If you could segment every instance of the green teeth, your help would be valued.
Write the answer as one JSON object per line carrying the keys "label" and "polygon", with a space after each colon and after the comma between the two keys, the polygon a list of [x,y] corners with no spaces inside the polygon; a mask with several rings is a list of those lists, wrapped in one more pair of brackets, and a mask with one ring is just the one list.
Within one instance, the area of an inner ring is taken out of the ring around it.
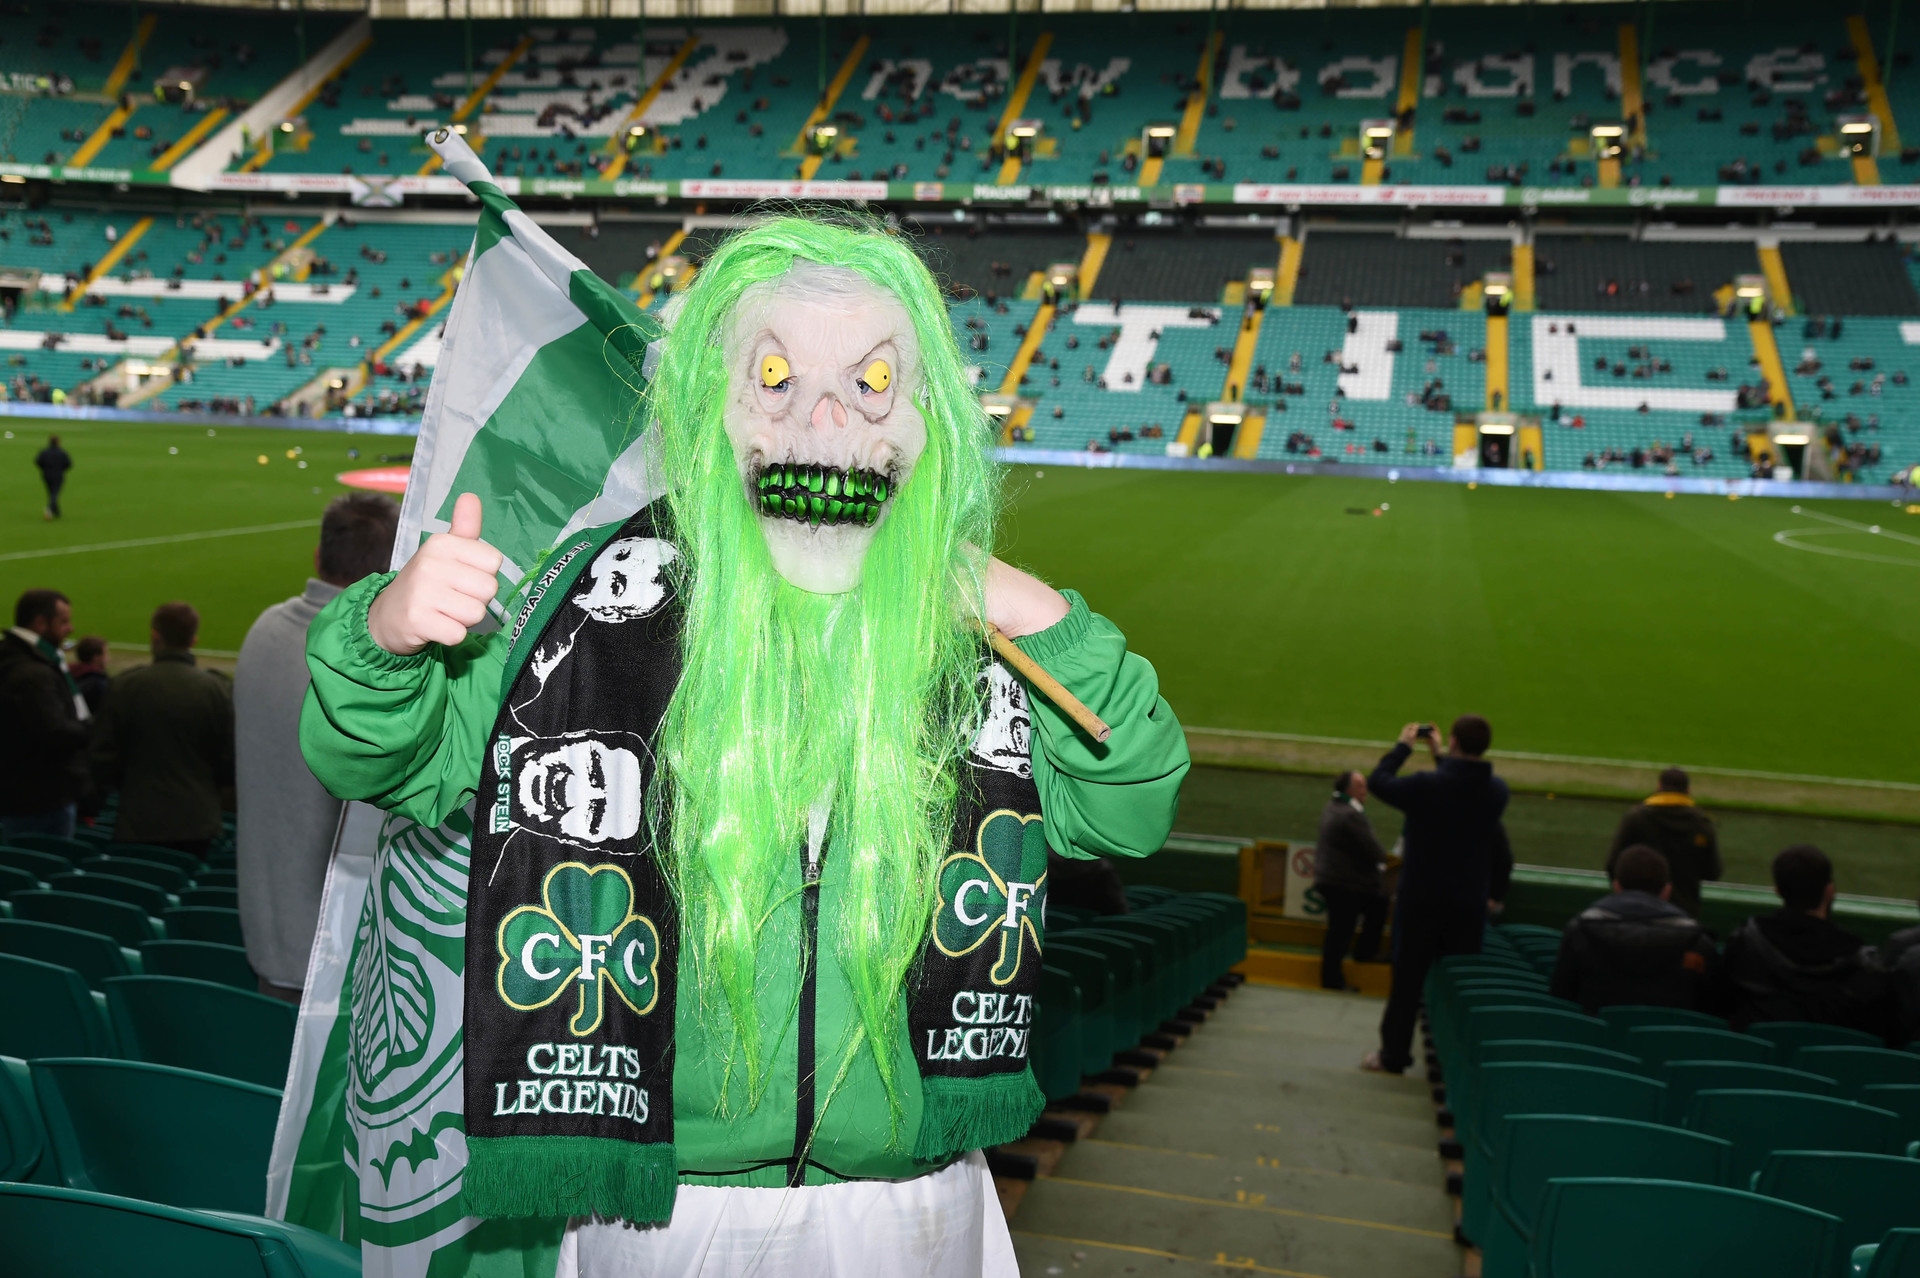
{"label": "green teeth", "polygon": [[892,489],[886,476],[870,470],[842,471],[828,466],[784,463],[766,466],[754,481],[762,510],[766,515],[803,521],[812,526],[874,525]]}

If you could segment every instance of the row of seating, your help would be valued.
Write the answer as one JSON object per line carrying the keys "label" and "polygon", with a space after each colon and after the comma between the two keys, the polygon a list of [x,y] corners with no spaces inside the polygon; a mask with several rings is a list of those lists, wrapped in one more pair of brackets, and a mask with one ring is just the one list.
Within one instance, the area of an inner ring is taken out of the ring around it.
{"label": "row of seating", "polygon": [[[1891,1232],[1920,1227],[1920,1052],[1891,1051],[1855,1030],[1812,1024],[1760,1024],[1739,1035],[1718,1018],[1676,1007],[1614,1007],[1593,1017],[1545,992],[1559,934],[1547,928],[1501,927],[1481,955],[1447,959],[1433,969],[1426,990],[1432,1076],[1445,1084],[1442,1121],[1451,1123],[1462,1164],[1460,1229],[1482,1251],[1486,1278],[1616,1273],[1631,1259],[1655,1272],[1763,1272],[1820,1277],[1845,1273],[1855,1249],[1883,1243]],[[1920,1246],[1896,1236],[1872,1272],[1892,1275],[1901,1255],[1920,1259]]]}

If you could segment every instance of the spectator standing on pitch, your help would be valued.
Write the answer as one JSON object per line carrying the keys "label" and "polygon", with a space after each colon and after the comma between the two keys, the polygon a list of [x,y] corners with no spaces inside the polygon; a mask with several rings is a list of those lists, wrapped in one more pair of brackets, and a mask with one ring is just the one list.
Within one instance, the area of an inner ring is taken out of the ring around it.
{"label": "spectator standing on pitch", "polygon": [[1804,1021],[1842,1025],[1881,1035],[1886,1032],[1888,981],[1878,954],[1861,939],[1832,922],[1830,915],[1836,892],[1831,862],[1816,846],[1803,844],[1785,848],[1772,862],[1772,876],[1783,907],[1773,914],[1751,917],[1728,938],[1723,955],[1730,1008],[1729,1020],[1736,1030],[1762,1021]]}
{"label": "spectator standing on pitch", "polygon": [[106,659],[108,645],[106,640],[99,636],[88,635],[79,640],[75,646],[73,660],[68,663],[68,671],[93,716],[97,718],[103,707],[109,680]]}
{"label": "spectator standing on pitch", "polygon": [[127,671],[112,680],[93,746],[94,772],[103,789],[119,788],[121,797],[113,835],[118,842],[166,845],[202,857],[222,828],[223,791],[232,785],[234,740],[231,685],[224,677],[197,668],[192,650],[197,638],[200,617],[190,605],[177,602],[160,605],[151,617],[152,664]]}
{"label": "spectator standing on pitch", "polygon": [[[1479,715],[1456,718],[1442,754],[1432,724],[1408,724],[1369,778],[1370,791],[1405,814],[1404,859],[1393,922],[1394,952],[1391,991],[1381,1025],[1381,1046],[1361,1061],[1364,1069],[1402,1074],[1412,1063],[1411,1042],[1424,982],[1431,965],[1442,956],[1480,952],[1493,888],[1493,862],[1509,791],[1484,756],[1491,743],[1491,726]],[[1419,741],[1425,741],[1437,766],[1404,778],[1397,774]]]}
{"label": "spectator standing on pitch", "polygon": [[1363,808],[1368,794],[1366,777],[1349,769],[1335,779],[1333,793],[1321,815],[1315,849],[1315,886],[1326,906],[1327,927],[1323,943],[1321,982],[1324,989],[1348,990],[1343,964],[1357,921],[1361,932],[1352,953],[1358,962],[1370,962],[1377,956],[1389,901],[1384,889],[1383,869],[1388,858],[1378,841]]}
{"label": "spectator standing on pitch", "polygon": [[1699,915],[1701,881],[1720,879],[1723,870],[1715,823],[1691,798],[1689,774],[1678,768],[1668,768],[1660,774],[1658,791],[1626,814],[1616,832],[1605,867],[1610,877],[1614,876],[1615,862],[1625,848],[1637,845],[1649,846],[1666,858],[1672,882],[1672,903],[1693,916]]}
{"label": "spectator standing on pitch", "polygon": [[1666,859],[1650,846],[1633,845],[1615,857],[1611,894],[1601,898],[1566,924],[1550,987],[1551,994],[1580,1004],[1590,1016],[1603,1006],[1646,1005],[1708,1010],[1720,958],[1712,937],[1696,919],[1670,902],[1673,887]]}
{"label": "spectator standing on pitch", "polygon": [[72,457],[61,447],[58,435],[49,436],[48,445],[35,456],[34,463],[40,471],[47,494],[47,500],[42,517],[49,521],[60,517],[59,496],[66,475],[73,467]]}
{"label": "spectator standing on pitch", "polygon": [[261,993],[297,1002],[300,997],[342,806],[310,774],[300,750],[297,725],[310,680],[305,655],[307,629],[320,610],[343,589],[388,567],[395,537],[398,506],[376,493],[336,498],[323,515],[314,571],[302,594],[267,608],[252,625],[240,651],[233,688],[236,749],[236,837],[242,930]]}
{"label": "spectator standing on pitch", "polygon": [[16,603],[13,626],[0,637],[0,844],[25,834],[73,835],[78,803],[89,791],[87,756],[90,711],[68,673],[60,648],[73,628],[68,598],[56,591],[43,589],[24,592]]}

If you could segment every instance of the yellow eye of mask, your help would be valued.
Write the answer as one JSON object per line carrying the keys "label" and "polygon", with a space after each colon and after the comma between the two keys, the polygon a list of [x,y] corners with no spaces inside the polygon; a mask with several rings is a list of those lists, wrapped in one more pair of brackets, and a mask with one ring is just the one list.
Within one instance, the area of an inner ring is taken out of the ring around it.
{"label": "yellow eye of mask", "polygon": [[889,365],[885,360],[877,359],[872,361],[863,374],[861,380],[869,390],[875,393],[882,393],[890,387],[892,373]]}
{"label": "yellow eye of mask", "polygon": [[789,362],[781,356],[769,354],[763,359],[760,372],[763,386],[770,389],[776,388],[789,379],[791,372]]}

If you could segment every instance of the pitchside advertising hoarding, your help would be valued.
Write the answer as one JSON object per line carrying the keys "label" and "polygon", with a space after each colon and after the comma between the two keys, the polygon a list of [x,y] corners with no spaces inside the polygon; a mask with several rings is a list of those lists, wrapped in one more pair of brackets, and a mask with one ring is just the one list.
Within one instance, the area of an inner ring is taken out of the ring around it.
{"label": "pitchside advertising hoarding", "polygon": [[[614,199],[764,200],[768,199],[902,203],[1144,205],[1241,205],[1282,207],[1447,209],[1452,208],[1887,208],[1920,206],[1920,184],[1599,188],[1477,185],[1379,185],[1280,183],[1197,183],[1153,185],[1030,184],[752,179],[519,178],[504,176],[495,179],[509,196]],[[386,205],[424,197],[466,196],[464,185],[444,174],[417,175],[227,172],[189,183],[173,174],[124,169],[0,163],[0,178],[124,186],[175,186],[216,192],[344,195],[361,204]]]}

